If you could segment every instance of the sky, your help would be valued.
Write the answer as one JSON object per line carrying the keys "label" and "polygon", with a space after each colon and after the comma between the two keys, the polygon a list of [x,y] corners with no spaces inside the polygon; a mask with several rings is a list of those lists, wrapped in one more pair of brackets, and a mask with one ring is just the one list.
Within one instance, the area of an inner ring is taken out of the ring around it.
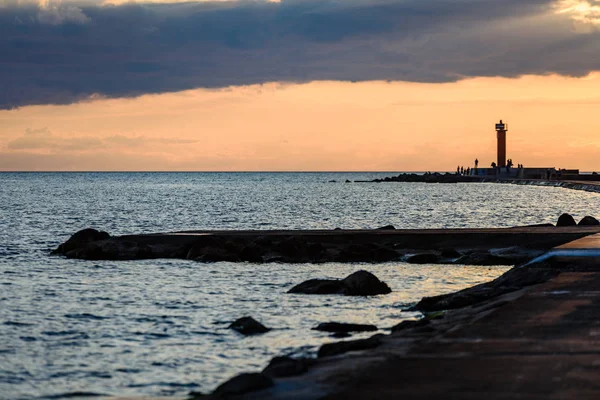
{"label": "sky", "polygon": [[508,157],[525,166],[575,168],[600,171],[600,124],[596,116],[600,100],[600,1],[558,0],[313,0],[186,2],[160,0],[137,2],[114,0],[63,1],[0,0],[0,170],[121,171],[429,171],[454,170],[457,165],[471,166],[476,157],[483,166],[495,161],[495,124],[500,118],[508,123]]}

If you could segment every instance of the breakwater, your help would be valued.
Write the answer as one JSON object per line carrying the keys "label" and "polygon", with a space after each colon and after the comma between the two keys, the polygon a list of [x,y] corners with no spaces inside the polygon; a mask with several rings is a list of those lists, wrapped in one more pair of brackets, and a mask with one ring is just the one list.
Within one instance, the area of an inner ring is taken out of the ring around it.
{"label": "breakwater", "polygon": [[481,182],[487,182],[534,186],[549,187],[556,187],[589,192],[600,193],[600,182],[596,182],[570,181],[536,180],[529,179],[482,179]]}

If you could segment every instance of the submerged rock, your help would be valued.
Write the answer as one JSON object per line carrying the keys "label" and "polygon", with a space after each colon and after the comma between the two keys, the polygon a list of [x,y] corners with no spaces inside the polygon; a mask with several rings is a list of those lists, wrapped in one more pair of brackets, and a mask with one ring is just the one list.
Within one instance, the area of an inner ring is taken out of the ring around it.
{"label": "submerged rock", "polygon": [[377,331],[378,329],[376,326],[367,324],[340,323],[337,322],[329,322],[325,323],[321,323],[316,327],[312,329],[315,330],[329,332],[360,332]]}
{"label": "submerged rock", "polygon": [[338,339],[343,338],[347,338],[352,336],[350,333],[346,332],[336,332],[330,335],[331,338],[336,338]]}
{"label": "submerged rock", "polygon": [[368,271],[360,270],[341,280],[317,279],[312,279],[301,283],[291,288],[287,293],[306,294],[339,294],[351,296],[363,296],[385,294],[392,292],[387,284],[381,281],[374,275]]}
{"label": "submerged rock", "polygon": [[238,319],[229,325],[228,329],[232,329],[244,335],[249,335],[260,334],[268,332],[270,329],[266,327],[251,317],[244,317]]}
{"label": "submerged rock", "polygon": [[575,226],[577,225],[574,219],[570,214],[564,213],[558,218],[558,220],[556,226],[558,227],[571,226]]}
{"label": "submerged rock", "polygon": [[577,224],[580,226],[593,226],[600,225],[600,221],[599,221],[595,218],[591,216],[586,216]]}
{"label": "submerged rock", "polygon": [[227,398],[227,397],[243,395],[243,394],[268,388],[274,385],[273,380],[268,376],[262,373],[243,373],[227,381],[216,388],[212,395],[215,397],[222,397]]}

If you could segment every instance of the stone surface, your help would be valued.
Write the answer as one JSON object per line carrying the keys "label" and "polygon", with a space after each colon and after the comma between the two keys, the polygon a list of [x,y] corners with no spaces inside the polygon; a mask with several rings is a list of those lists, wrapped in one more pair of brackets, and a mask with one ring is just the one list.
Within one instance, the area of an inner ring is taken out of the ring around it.
{"label": "stone surface", "polygon": [[270,329],[266,327],[251,317],[243,317],[238,319],[229,325],[228,329],[232,329],[244,335],[252,335],[265,333],[269,331]]}
{"label": "stone surface", "polygon": [[570,214],[564,213],[558,219],[556,226],[558,227],[575,226],[577,225],[574,219]]}
{"label": "stone surface", "polygon": [[329,332],[360,332],[377,331],[378,329],[376,326],[367,324],[340,323],[340,322],[328,322],[324,323],[321,323],[316,327],[312,329],[315,330]]}

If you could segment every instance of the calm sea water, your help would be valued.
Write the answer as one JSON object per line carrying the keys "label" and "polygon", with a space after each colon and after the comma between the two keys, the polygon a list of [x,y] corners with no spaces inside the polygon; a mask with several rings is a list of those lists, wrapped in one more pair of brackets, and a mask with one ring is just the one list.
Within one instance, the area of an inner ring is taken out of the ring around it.
{"label": "calm sea water", "polygon": [[[448,292],[495,278],[508,267],[418,266],[400,263],[307,265],[228,263],[205,264],[180,260],[159,260],[116,262],[93,262],[51,257],[48,252],[81,228],[93,227],[117,234],[193,229],[372,228],[392,224],[399,228],[466,227],[502,227],[555,221],[561,212],[570,212],[578,219],[599,209],[600,195],[557,188],[488,184],[435,185],[398,183],[386,184],[344,183],[345,179],[362,180],[388,176],[384,173],[1,173],[0,180],[0,399],[59,398],[75,392],[121,395],[182,395],[192,390],[207,391],[238,372],[262,369],[273,355],[312,355],[319,345],[331,340],[326,334],[310,330],[319,322],[332,321],[371,323],[383,329],[419,315],[402,310],[424,296]],[[392,286],[393,294],[367,298],[289,295],[285,292],[294,284],[315,277],[341,278],[359,269],[368,269]],[[230,321],[249,314],[274,329],[265,335],[245,338],[225,328]]]}

